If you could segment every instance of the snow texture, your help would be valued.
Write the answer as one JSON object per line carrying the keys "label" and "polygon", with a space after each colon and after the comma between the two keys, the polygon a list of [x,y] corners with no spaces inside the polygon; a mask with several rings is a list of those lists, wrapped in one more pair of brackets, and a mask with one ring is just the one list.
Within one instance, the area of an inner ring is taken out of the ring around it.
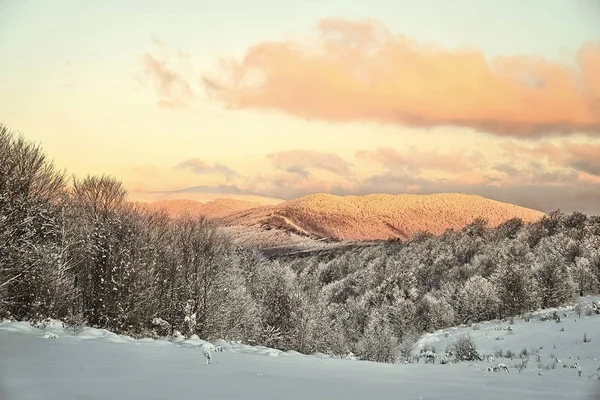
{"label": "snow texture", "polygon": [[[515,319],[514,323],[496,321],[478,324],[478,329],[459,327],[424,335],[412,351],[416,356],[423,348],[434,346],[438,355],[442,355],[449,344],[467,332],[472,336],[481,355],[493,354],[499,347],[516,353],[513,359],[488,357],[487,361],[450,363],[386,364],[346,359],[334,359],[322,354],[308,355],[220,340],[210,343],[195,336],[140,340],[115,334],[103,329],[84,328],[78,334],[68,330],[59,321],[50,321],[37,327],[25,322],[0,322],[0,400],[67,399],[262,399],[485,399],[600,399],[600,315],[578,316],[571,308],[544,311],[550,315],[554,310],[562,316],[560,324],[551,319],[543,321],[539,312],[528,322]],[[528,366],[519,371],[521,348],[530,351]],[[205,351],[212,353],[211,365],[206,363]],[[41,340],[49,334],[57,335],[54,340]],[[495,367],[507,365],[510,374]],[[584,344],[583,337],[586,332],[591,341]]]}

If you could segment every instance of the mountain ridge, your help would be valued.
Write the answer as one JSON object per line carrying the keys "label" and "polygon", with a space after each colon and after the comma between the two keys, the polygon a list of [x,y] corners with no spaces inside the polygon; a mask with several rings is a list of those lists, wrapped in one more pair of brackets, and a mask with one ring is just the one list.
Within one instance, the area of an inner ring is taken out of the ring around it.
{"label": "mountain ridge", "polygon": [[490,227],[497,226],[510,219],[519,218],[526,222],[531,222],[539,219],[546,214],[540,211],[494,200],[479,196],[460,193],[416,194],[377,194],[340,196],[324,193],[315,193],[293,199],[274,205],[263,205],[246,201],[223,198],[206,203],[200,203],[182,200],[177,203],[161,202],[151,208],[167,208],[172,204],[212,219],[226,227],[244,226],[262,230],[276,229],[315,239],[324,238],[339,240],[383,240],[395,238],[406,240],[418,232],[423,231],[438,235],[449,229],[459,229],[479,218],[487,220]]}
{"label": "mountain ridge", "polygon": [[253,202],[231,198],[220,198],[206,202],[200,202],[195,200],[183,199],[179,199],[161,200],[153,202],[139,202],[142,206],[155,211],[165,211],[170,217],[177,217],[183,214],[188,214],[192,216],[204,216],[213,219],[218,219],[230,214],[241,211],[262,206],[262,204],[257,202]]}

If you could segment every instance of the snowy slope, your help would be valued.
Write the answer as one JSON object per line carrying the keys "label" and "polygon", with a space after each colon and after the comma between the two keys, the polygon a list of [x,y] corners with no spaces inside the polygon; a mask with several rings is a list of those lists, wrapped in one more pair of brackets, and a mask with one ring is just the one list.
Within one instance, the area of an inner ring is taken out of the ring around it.
{"label": "snowy slope", "polygon": [[[542,364],[541,370],[532,355],[527,368],[519,372],[514,366],[521,363],[518,359],[497,359],[492,362],[463,362],[455,364],[399,364],[393,365],[359,361],[331,359],[219,341],[215,342],[213,348],[223,347],[224,351],[213,351],[211,365],[207,365],[199,345],[208,343],[199,339],[139,340],[88,327],[78,334],[66,332],[58,322],[39,329],[24,322],[0,322],[0,400],[51,399],[367,399],[594,399],[600,397],[600,381],[596,375],[600,362],[600,315],[577,317],[571,309],[563,309],[558,312],[568,314],[558,324],[553,320],[542,322],[537,314],[528,323],[517,319],[512,326],[514,335],[498,329],[508,327],[508,322],[479,323],[480,330],[463,327],[425,335],[414,350],[433,344],[440,354],[457,337],[468,331],[475,339],[480,352],[493,354],[495,346],[518,353],[524,348],[539,350]],[[487,372],[486,367],[499,362],[507,363],[511,372]],[[578,361],[583,372],[580,378],[577,369],[562,367],[562,363],[573,363]],[[552,370],[551,354],[562,361]],[[591,339],[590,343],[582,343],[584,331]]]}

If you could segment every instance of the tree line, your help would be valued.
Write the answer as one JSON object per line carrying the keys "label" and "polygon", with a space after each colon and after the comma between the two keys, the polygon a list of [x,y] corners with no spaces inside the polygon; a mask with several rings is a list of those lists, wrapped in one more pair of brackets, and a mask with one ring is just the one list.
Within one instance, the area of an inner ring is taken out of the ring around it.
{"label": "tree line", "polygon": [[238,246],[216,224],[204,218],[184,215],[177,219],[127,202],[127,192],[119,181],[106,175],[70,179],[56,168],[40,147],[0,124],[0,310],[0,317],[22,320],[59,319],[74,327],[93,326],[135,336],[197,335],[201,338],[235,340],[306,353],[319,352],[341,357],[351,352],[360,358],[391,363],[406,355],[415,339],[424,332],[464,323],[523,315],[535,309],[568,304],[579,292],[597,292],[600,279],[600,217],[576,212],[567,215],[557,211],[530,225],[516,218],[491,229],[484,220],[476,220],[459,231],[449,230],[439,237],[423,232],[406,242],[388,241],[338,252],[321,251],[306,257],[267,259],[258,249]]}

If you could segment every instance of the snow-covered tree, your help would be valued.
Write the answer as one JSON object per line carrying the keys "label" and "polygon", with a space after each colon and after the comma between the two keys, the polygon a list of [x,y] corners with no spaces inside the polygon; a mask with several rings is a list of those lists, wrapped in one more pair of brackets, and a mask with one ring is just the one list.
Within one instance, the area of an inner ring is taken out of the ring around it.
{"label": "snow-covered tree", "polygon": [[40,146],[28,142],[21,136],[17,136],[4,125],[0,126],[0,315],[11,315],[18,318],[36,317],[40,313],[48,312],[49,301],[47,284],[50,264],[52,257],[53,242],[58,234],[58,218],[65,186],[64,174],[57,170],[43,152]]}
{"label": "snow-covered tree", "polygon": [[564,257],[561,251],[564,247],[560,245],[561,241],[559,235],[551,237],[547,237],[541,240],[536,250],[535,258],[533,264],[533,272],[536,279],[540,297],[541,305],[543,308],[552,307],[556,307],[564,304],[571,299],[574,291],[574,283],[568,267],[568,262]]}
{"label": "snow-covered tree", "polygon": [[593,273],[591,267],[591,263],[588,258],[582,257],[576,257],[574,263],[571,268],[571,274],[573,278],[574,283],[576,286],[577,290],[583,291],[587,291],[592,290],[597,286],[597,282],[596,277]]}
{"label": "snow-covered tree", "polygon": [[429,332],[445,327],[451,326],[456,322],[455,312],[453,308],[443,297],[438,294],[432,293],[427,293],[418,301],[417,310],[418,320],[423,330]]}
{"label": "snow-covered tree", "polygon": [[457,302],[456,306],[459,318],[463,321],[469,319],[473,322],[487,320],[494,318],[497,314],[499,300],[496,289],[490,281],[480,276],[473,276],[458,290]]}
{"label": "snow-covered tree", "polygon": [[533,256],[526,244],[519,242],[515,243],[508,241],[504,241],[499,244],[498,251],[498,266],[495,272],[490,278],[497,290],[499,301],[499,310],[500,316],[507,316],[516,315],[522,312],[530,310],[539,307],[538,289],[537,282],[529,266],[533,261]]}
{"label": "snow-covered tree", "polygon": [[88,176],[83,179],[73,179],[72,201],[79,214],[80,231],[80,246],[76,249],[78,260],[77,283],[82,299],[81,307],[87,321],[94,326],[105,326],[114,328],[118,325],[116,319],[119,314],[119,305],[117,300],[121,295],[118,291],[126,289],[125,279],[130,266],[131,234],[130,228],[125,220],[129,205],[126,201],[127,193],[120,182],[109,176]]}
{"label": "snow-covered tree", "polygon": [[374,310],[369,319],[364,335],[358,343],[357,349],[357,353],[362,359],[367,360],[388,363],[395,363],[398,353],[398,347],[399,343],[398,339],[394,336],[393,331],[384,313],[378,310]]}

